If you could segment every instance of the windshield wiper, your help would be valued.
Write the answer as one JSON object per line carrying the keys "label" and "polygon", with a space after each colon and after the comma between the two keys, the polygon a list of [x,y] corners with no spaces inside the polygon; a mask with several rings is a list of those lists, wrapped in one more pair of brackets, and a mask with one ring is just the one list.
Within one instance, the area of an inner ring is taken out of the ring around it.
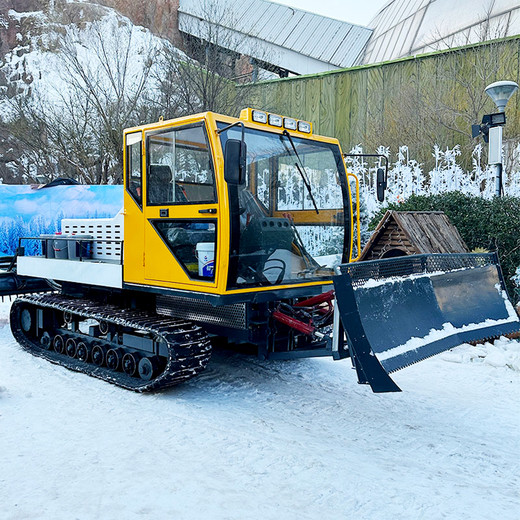
{"label": "windshield wiper", "polygon": [[[314,206],[316,213],[319,214],[319,211],[315,200],[313,196],[310,184],[304,172],[304,167],[300,157],[295,146],[292,138],[288,131],[284,130],[282,135],[287,137],[290,143],[295,156],[300,164],[296,163],[295,162],[295,166],[299,173],[308,192],[308,194]],[[282,136],[280,138],[283,144]]]}

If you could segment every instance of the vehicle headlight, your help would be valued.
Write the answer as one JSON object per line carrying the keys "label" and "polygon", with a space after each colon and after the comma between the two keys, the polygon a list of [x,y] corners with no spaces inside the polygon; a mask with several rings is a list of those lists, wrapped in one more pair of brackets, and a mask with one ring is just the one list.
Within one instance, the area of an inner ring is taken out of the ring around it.
{"label": "vehicle headlight", "polygon": [[311,133],[311,125],[309,122],[303,121],[298,121],[298,129],[300,132],[307,133]]}
{"label": "vehicle headlight", "polygon": [[257,110],[253,110],[252,113],[252,119],[254,122],[266,124],[267,122],[267,113],[262,111]]}
{"label": "vehicle headlight", "polygon": [[269,124],[273,126],[282,127],[283,119],[281,116],[273,114],[269,114]]}
{"label": "vehicle headlight", "polygon": [[296,130],[297,128],[297,122],[295,119],[289,118],[285,117],[287,118],[284,118],[284,127],[289,130]]}

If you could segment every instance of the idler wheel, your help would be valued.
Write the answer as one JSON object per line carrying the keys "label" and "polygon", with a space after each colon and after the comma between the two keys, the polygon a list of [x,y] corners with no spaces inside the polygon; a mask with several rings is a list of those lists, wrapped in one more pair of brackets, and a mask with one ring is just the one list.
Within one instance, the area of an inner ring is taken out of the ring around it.
{"label": "idler wheel", "polygon": [[135,352],[133,353],[127,353],[123,356],[122,363],[122,367],[124,372],[129,375],[133,376],[137,374],[139,362],[141,359],[141,355]]}
{"label": "idler wheel", "polygon": [[106,346],[101,345],[97,344],[93,346],[92,351],[92,360],[94,364],[98,366],[102,366],[104,363],[107,350]]}
{"label": "idler wheel", "polygon": [[40,339],[40,343],[41,345],[44,349],[48,350],[51,348],[52,344],[51,336],[50,336],[48,332],[45,331],[42,335]]}
{"label": "idler wheel", "polygon": [[65,343],[65,352],[68,356],[72,358],[76,356],[77,348],[77,344],[75,339],[73,338],[68,338]]}
{"label": "idler wheel", "polygon": [[54,338],[52,343],[53,347],[56,352],[61,354],[64,352],[65,346],[65,341],[63,336],[58,334]]}
{"label": "idler wheel", "polygon": [[86,362],[88,361],[90,354],[92,350],[92,346],[82,341],[77,344],[76,355],[76,357],[79,361]]}
{"label": "idler wheel", "polygon": [[109,369],[114,370],[118,370],[121,366],[124,353],[123,349],[117,348],[113,349],[109,349],[106,354],[106,364]]}
{"label": "idler wheel", "polygon": [[25,308],[21,311],[20,318],[20,323],[21,327],[24,332],[29,332],[32,326],[32,314],[29,309]]}
{"label": "idler wheel", "polygon": [[139,361],[138,370],[140,378],[146,381],[151,380],[157,374],[159,365],[159,360],[155,355],[150,357],[144,357]]}

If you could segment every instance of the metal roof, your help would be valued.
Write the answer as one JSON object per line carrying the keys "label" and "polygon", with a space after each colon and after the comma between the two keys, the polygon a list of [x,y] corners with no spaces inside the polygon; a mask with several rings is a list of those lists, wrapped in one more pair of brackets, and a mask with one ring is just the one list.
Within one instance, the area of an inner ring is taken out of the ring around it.
{"label": "metal roof", "polygon": [[[303,74],[319,72],[352,66],[360,63],[364,49],[372,33],[372,29],[337,20],[265,0],[243,0],[239,2],[231,0],[219,0],[213,11],[209,3],[198,0],[180,0],[179,13],[179,29],[183,32],[202,38],[208,29],[204,22],[228,31],[226,39],[240,41],[240,48],[232,49],[298,74]],[[216,24],[214,20],[220,9],[222,16]],[[257,56],[255,49],[261,49],[262,56]],[[270,56],[267,61],[265,55]]]}
{"label": "metal roof", "polygon": [[375,30],[367,47],[363,63],[373,63],[391,60],[406,56],[461,46],[518,34],[520,33],[520,6],[518,0],[490,0],[478,2],[474,0],[390,0],[368,25]]}

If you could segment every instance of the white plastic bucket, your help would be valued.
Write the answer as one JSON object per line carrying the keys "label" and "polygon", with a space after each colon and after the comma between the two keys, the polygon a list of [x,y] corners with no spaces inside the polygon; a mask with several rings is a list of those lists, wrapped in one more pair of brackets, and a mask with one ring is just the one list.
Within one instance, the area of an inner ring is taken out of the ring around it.
{"label": "white plastic bucket", "polygon": [[196,249],[198,261],[198,266],[199,276],[211,278],[215,277],[214,276],[214,267],[215,245],[213,242],[201,242],[196,244]]}

